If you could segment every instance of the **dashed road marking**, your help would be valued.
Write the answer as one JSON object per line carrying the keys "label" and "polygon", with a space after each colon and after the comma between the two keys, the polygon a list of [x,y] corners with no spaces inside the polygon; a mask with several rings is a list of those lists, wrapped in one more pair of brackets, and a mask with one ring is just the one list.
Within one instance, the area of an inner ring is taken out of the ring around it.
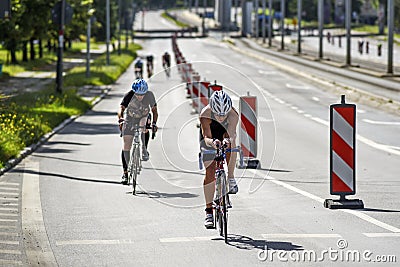
{"label": "dashed road marking", "polygon": [[135,242],[132,240],[128,239],[126,240],[67,240],[57,241],[55,242],[57,246],[77,245],[111,245],[128,244],[132,244]]}
{"label": "dashed road marking", "polygon": [[367,123],[378,125],[393,125],[397,126],[400,125],[400,122],[383,121],[377,121],[366,119],[361,120]]}
{"label": "dashed road marking", "polygon": [[400,233],[364,233],[362,234],[368,237],[400,237]]}
{"label": "dashed road marking", "polygon": [[202,236],[200,237],[179,237],[165,238],[161,238],[158,240],[162,243],[170,243],[187,242],[206,241],[213,240],[211,239],[219,238],[219,236]]}
{"label": "dashed road marking", "polygon": [[263,234],[261,236],[264,238],[269,239],[278,238],[276,239],[283,238],[341,238],[342,236],[338,234]]}

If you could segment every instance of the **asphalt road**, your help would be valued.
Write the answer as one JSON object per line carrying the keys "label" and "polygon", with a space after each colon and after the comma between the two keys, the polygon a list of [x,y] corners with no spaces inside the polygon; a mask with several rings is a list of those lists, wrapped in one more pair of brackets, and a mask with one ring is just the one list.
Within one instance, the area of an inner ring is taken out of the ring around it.
{"label": "asphalt road", "polygon": [[[172,67],[172,76],[168,79],[161,70],[161,54],[166,50],[171,51],[171,39],[143,41],[143,54],[155,54],[155,74],[149,81],[150,89],[155,92],[159,108],[159,133],[149,145],[150,158],[139,177],[139,194],[133,197],[130,187],[119,185],[121,172],[120,159],[121,140],[118,133],[116,112],[122,96],[130,87],[133,75],[133,66],[119,79],[107,96],[88,113],[78,118],[52,137],[47,143],[0,179],[1,212],[0,217],[0,265],[35,265],[39,262],[52,266],[234,266],[297,265],[348,266],[350,262],[363,266],[369,261],[399,261],[400,229],[400,183],[398,179],[400,148],[398,136],[400,122],[398,117],[362,104],[357,104],[357,198],[364,200],[365,210],[330,210],[323,207],[324,198],[333,198],[329,194],[329,105],[340,102],[340,96],[315,83],[229,49],[228,45],[211,39],[179,39],[178,44],[185,57],[190,60],[203,79],[221,82],[231,95],[237,108],[239,97],[248,93],[258,97],[258,158],[262,164],[262,170],[236,170],[240,193],[231,198],[233,206],[229,213],[229,244],[225,244],[215,230],[206,230],[203,225],[204,203],[202,188],[203,172],[198,170],[198,141],[197,114],[192,114],[192,109],[176,67]],[[158,13],[147,12],[145,27],[158,27]]]}

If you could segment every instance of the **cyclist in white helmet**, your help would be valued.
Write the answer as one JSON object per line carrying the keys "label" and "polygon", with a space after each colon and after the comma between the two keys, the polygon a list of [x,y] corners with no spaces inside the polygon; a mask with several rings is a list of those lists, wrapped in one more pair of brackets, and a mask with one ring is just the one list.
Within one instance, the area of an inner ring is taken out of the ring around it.
{"label": "cyclist in white helmet", "polygon": [[[132,144],[134,132],[134,125],[137,124],[142,127],[146,125],[150,109],[153,115],[153,121],[151,126],[154,133],[157,131],[157,127],[156,123],[158,118],[157,106],[154,94],[148,90],[148,85],[144,79],[136,79],[132,85],[132,90],[126,93],[121,101],[118,113],[118,122],[123,138],[123,147],[121,155],[123,169],[122,184],[127,184],[128,175],[127,168],[130,158],[130,151]],[[142,133],[141,137],[142,139],[142,160],[147,161],[149,157],[147,149],[149,138],[149,132],[146,128]]]}
{"label": "cyclist in white helmet", "polygon": [[[209,100],[209,104],[205,107],[203,109],[200,114],[200,125],[201,131],[200,142],[200,146],[208,149],[217,147],[224,143],[228,144],[228,147],[235,147],[236,130],[239,119],[239,115],[235,108],[233,108],[231,99],[227,93],[222,90],[213,93]],[[206,228],[214,228],[214,222],[212,210],[212,205],[215,188],[215,163],[214,159],[215,155],[210,154],[203,155],[204,166],[206,166],[206,172],[203,185],[206,204],[206,218],[204,223]],[[231,194],[236,194],[238,191],[238,187],[234,177],[234,173],[236,158],[236,153],[227,153],[229,192]]]}

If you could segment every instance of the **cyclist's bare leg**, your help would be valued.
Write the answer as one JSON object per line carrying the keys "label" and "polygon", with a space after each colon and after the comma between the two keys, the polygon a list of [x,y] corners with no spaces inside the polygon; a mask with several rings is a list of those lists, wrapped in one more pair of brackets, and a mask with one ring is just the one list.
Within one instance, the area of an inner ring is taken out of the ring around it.
{"label": "cyclist's bare leg", "polygon": [[206,208],[212,208],[212,204],[214,196],[215,190],[215,161],[206,161],[208,162],[204,162],[204,166],[206,166],[206,172],[203,184],[203,188],[206,202]]}
{"label": "cyclist's bare leg", "polygon": [[123,138],[123,152],[126,164],[129,164],[130,158],[130,151],[132,146],[133,136],[134,135],[124,135]]}

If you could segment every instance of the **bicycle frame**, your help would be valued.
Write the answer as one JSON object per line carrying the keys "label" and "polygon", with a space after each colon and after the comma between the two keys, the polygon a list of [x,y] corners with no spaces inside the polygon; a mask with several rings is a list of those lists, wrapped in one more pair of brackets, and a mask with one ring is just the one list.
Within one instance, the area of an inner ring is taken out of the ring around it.
{"label": "bicycle frame", "polygon": [[136,193],[137,177],[140,172],[142,168],[141,156],[140,147],[141,149],[140,136],[141,134],[140,129],[145,127],[137,125],[136,123],[134,126],[134,133],[133,144],[131,150],[131,156],[130,161],[128,167],[129,176],[128,177],[128,183],[129,185],[131,179],[132,181],[132,190],[133,188],[132,194],[135,195]]}
{"label": "bicycle frame", "polygon": [[[234,148],[227,148],[224,146],[220,146],[216,151],[214,159],[216,165],[215,176],[216,182],[216,186],[214,202],[213,208],[215,216],[214,215],[215,220],[214,225],[218,225],[220,236],[223,236],[225,243],[228,243],[227,237],[228,235],[227,227],[228,215],[228,210],[231,206],[228,193],[228,184],[225,170],[224,165],[226,162],[226,153],[233,152],[238,152],[240,156],[239,162],[242,167],[243,163],[243,158],[241,149],[239,146]],[[214,154],[215,150],[210,150],[202,149],[199,155],[199,165],[202,170],[202,154]]]}

